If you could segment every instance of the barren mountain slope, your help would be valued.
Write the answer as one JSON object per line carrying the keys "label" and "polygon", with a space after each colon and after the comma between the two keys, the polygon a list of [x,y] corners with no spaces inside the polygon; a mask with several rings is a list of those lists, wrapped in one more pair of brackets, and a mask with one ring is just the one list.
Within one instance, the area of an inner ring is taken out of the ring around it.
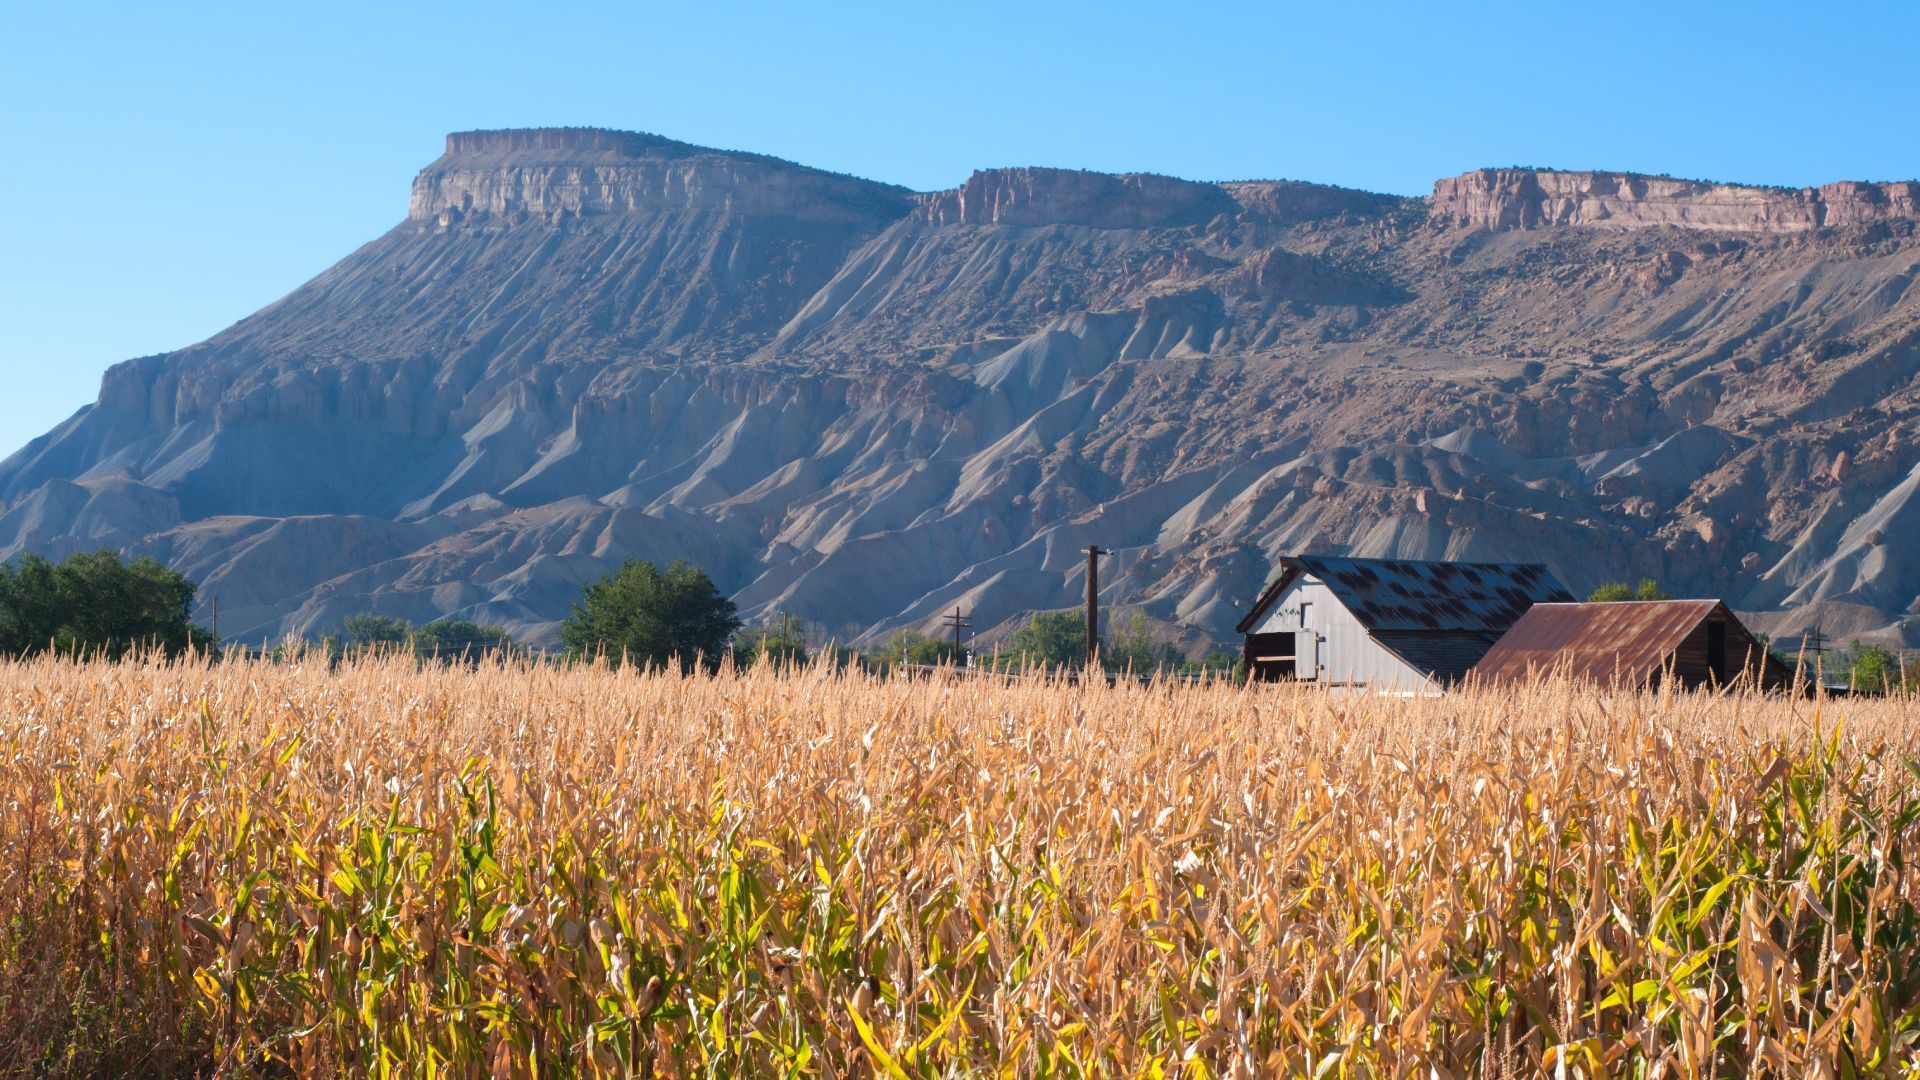
{"label": "barren mountain slope", "polygon": [[545,641],[582,583],[630,555],[701,562],[754,618],[785,610],[853,639],[931,623],[959,603],[983,625],[1075,600],[1084,544],[1117,549],[1102,580],[1108,599],[1224,637],[1279,555],[1305,549],[1428,558],[1545,558],[1572,587],[1651,575],[1686,593],[1725,596],[1775,631],[1920,638],[1920,442],[1920,254],[1915,185],[1840,184],[1794,192],[1602,174],[1488,170],[1441,182],[1425,201],[1283,182],[1212,184],[1045,169],[984,170],[953,191],[926,194],[643,135],[553,129],[459,134],[416,180],[407,220],[289,296],[200,346],[114,367],[98,402],[0,465],[0,553],[116,547],[165,557],[221,597],[222,633],[245,640],[330,629],[352,611],[479,617]]}

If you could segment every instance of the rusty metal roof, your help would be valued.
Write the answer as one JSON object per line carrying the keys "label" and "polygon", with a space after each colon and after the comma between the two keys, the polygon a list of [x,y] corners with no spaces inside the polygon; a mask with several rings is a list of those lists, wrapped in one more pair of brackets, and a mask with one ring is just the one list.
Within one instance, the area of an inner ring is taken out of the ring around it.
{"label": "rusty metal roof", "polygon": [[1604,683],[1641,684],[1660,670],[1690,633],[1722,605],[1717,599],[1540,604],[1529,609],[1474,667],[1472,677],[1487,682],[1524,681],[1536,675],[1557,674]]}
{"label": "rusty metal roof", "polygon": [[1303,555],[1282,558],[1283,573],[1266,590],[1238,628],[1243,634],[1252,628],[1289,581],[1302,572],[1321,580],[1369,631],[1463,631],[1503,633],[1535,603],[1569,602],[1574,599],[1544,565],[1381,560]]}

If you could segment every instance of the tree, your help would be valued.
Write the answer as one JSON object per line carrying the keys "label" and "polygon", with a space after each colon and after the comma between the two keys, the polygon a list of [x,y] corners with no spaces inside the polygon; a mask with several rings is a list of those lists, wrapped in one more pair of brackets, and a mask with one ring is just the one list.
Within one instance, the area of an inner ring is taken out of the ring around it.
{"label": "tree", "polygon": [[866,659],[870,667],[885,671],[901,665],[920,666],[934,666],[955,662],[957,654],[951,641],[944,638],[936,638],[911,630],[901,630],[892,635],[885,643],[866,654]]}
{"label": "tree", "polygon": [[346,617],[342,627],[347,647],[358,651],[410,646],[414,627],[407,620],[366,613],[360,613]]}
{"label": "tree", "polygon": [[58,565],[32,553],[0,566],[0,652],[18,657],[50,649],[67,654],[96,653],[115,659],[142,648],[156,648],[173,657],[190,648],[208,649],[216,644],[208,632],[192,624],[189,617],[197,585],[153,559],[144,557],[128,562],[112,551],[75,554]]}
{"label": "tree", "polygon": [[476,659],[490,652],[509,649],[515,644],[504,628],[462,619],[438,619],[413,629],[408,637],[417,656],[426,659]]}
{"label": "tree", "polygon": [[1182,674],[1193,675],[1205,675],[1210,674],[1220,677],[1234,676],[1243,659],[1238,654],[1225,650],[1211,650],[1198,660],[1189,660],[1182,664],[1180,669]]}
{"label": "tree", "polygon": [[797,625],[784,619],[780,625],[746,633],[735,645],[735,655],[741,663],[752,664],[771,662],[777,665],[804,664],[810,659],[805,635]]}
{"label": "tree", "polygon": [[416,627],[408,620],[369,613],[359,613],[346,618],[341,626],[345,645],[329,640],[325,649],[335,662],[350,654],[407,652],[422,660],[475,661],[492,651],[512,649],[516,644],[504,628],[463,619],[438,619]]}
{"label": "tree", "polygon": [[1172,642],[1154,634],[1146,614],[1137,608],[1125,614],[1117,609],[1114,614],[1110,640],[1100,653],[1103,665],[1107,671],[1150,674],[1164,668],[1175,669],[1185,662],[1184,656]]}
{"label": "tree", "polygon": [[676,561],[663,571],[651,562],[629,559],[612,573],[588,586],[559,631],[562,642],[576,659],[604,655],[617,663],[630,663],[652,668],[676,661],[683,671],[691,671],[697,661],[714,670],[741,623],[733,603],[719,592],[705,572],[683,561]]}
{"label": "tree", "polygon": [[1899,657],[1890,649],[1881,645],[1855,642],[1844,655],[1847,665],[1848,684],[1854,690],[1866,693],[1883,694],[1904,688],[1906,679]]}
{"label": "tree", "polygon": [[1590,602],[1656,601],[1673,599],[1654,579],[1648,578],[1641,580],[1636,587],[1622,582],[1605,583],[1594,590],[1586,600]]}
{"label": "tree", "polygon": [[1025,623],[1010,634],[1003,650],[1003,664],[1026,665],[1030,664],[1051,667],[1076,667],[1084,665],[1086,648],[1086,625],[1084,616],[1079,611],[1059,611],[1036,612]]}

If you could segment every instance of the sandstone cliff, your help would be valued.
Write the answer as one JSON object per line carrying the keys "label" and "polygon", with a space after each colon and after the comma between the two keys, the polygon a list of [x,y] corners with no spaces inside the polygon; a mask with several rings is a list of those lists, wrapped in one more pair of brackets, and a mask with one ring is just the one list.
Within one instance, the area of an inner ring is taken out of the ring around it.
{"label": "sandstone cliff", "polygon": [[1605,174],[1488,170],[1441,182],[1427,201],[1273,180],[1218,184],[1051,169],[987,169],[948,192],[917,193],[769,159],[614,131],[549,129],[456,134],[418,178],[402,222],[277,303],[196,347],[116,365],[93,406],[0,464],[0,554],[112,547],[166,558],[221,598],[222,631],[243,640],[325,631],[356,610],[482,618],[546,641],[582,583],[628,556],[702,562],[754,619],[788,611],[854,641],[922,625],[960,603],[984,626],[1076,600],[1084,544],[1113,547],[1106,594],[1203,635],[1225,636],[1279,555],[1302,548],[1430,558],[1547,559],[1572,586],[1651,575],[1684,592],[1725,596],[1775,631],[1920,638],[1920,556],[1908,527],[1920,509],[1920,242],[1913,184],[1838,184],[1797,192]]}
{"label": "sandstone cliff", "polygon": [[1485,169],[1437,182],[1431,201],[1434,216],[1463,226],[1509,229],[1567,225],[1634,229],[1668,225],[1695,229],[1738,232],[1785,233],[1917,217],[1920,213],[1920,183],[1839,183],[1799,190],[1705,183],[1642,175],[1512,169]]}

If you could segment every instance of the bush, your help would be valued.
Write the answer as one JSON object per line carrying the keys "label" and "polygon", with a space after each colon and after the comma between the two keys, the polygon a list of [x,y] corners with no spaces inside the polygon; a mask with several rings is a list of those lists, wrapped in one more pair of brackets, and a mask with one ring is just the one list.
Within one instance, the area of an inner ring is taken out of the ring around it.
{"label": "bush", "polygon": [[717,590],[706,572],[678,559],[663,571],[651,562],[629,559],[612,573],[586,587],[560,631],[560,639],[574,658],[606,657],[612,661],[653,668],[675,663],[688,672],[698,663],[714,671],[741,625],[734,604]]}
{"label": "bush", "polygon": [[210,649],[216,644],[209,633],[189,621],[196,584],[149,557],[127,562],[110,550],[71,556],[60,565],[30,553],[0,567],[0,654],[23,657],[50,649],[63,654],[96,653],[116,659],[141,648],[156,648],[173,657],[191,648]]}

